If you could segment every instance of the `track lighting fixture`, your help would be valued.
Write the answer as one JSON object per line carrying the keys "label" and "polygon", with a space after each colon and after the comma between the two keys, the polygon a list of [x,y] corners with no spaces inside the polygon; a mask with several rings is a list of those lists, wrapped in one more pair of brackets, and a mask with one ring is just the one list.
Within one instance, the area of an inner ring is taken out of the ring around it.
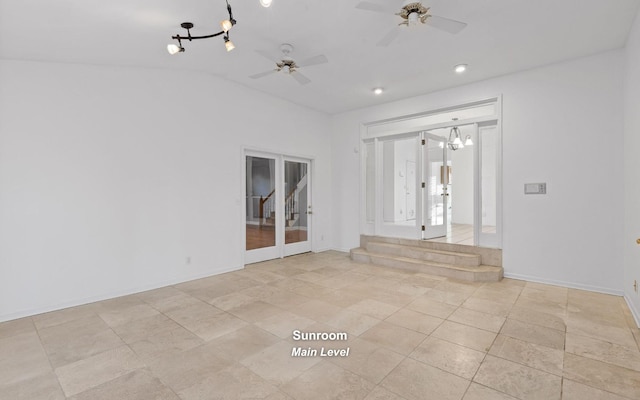
{"label": "track lighting fixture", "polygon": [[186,39],[190,41],[199,39],[203,39],[215,37],[223,35],[226,50],[229,51],[233,50],[235,46],[229,37],[229,32],[236,23],[237,22],[233,17],[232,10],[228,0],[226,1],[229,18],[220,22],[221,31],[210,35],[196,36],[191,35],[190,31],[194,26],[194,24],[190,22],[182,22],[181,27],[187,30],[187,36],[182,36],[178,35],[172,36],[172,39],[177,40],[179,44],[172,43],[167,46],[167,50],[171,55],[186,51],[182,45],[182,40]]}

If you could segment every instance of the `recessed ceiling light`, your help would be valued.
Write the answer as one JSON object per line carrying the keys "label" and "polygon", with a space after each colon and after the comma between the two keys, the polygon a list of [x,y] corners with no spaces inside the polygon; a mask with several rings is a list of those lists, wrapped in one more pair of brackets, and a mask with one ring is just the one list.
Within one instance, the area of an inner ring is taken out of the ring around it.
{"label": "recessed ceiling light", "polygon": [[383,92],[384,91],[383,88],[378,87],[373,89],[373,93],[376,95],[381,95]]}
{"label": "recessed ceiling light", "polygon": [[268,7],[272,4],[272,0],[260,0],[260,4],[264,7]]}
{"label": "recessed ceiling light", "polygon": [[467,69],[468,65],[466,64],[459,64],[454,67],[455,72],[459,74],[460,74],[464,73]]}

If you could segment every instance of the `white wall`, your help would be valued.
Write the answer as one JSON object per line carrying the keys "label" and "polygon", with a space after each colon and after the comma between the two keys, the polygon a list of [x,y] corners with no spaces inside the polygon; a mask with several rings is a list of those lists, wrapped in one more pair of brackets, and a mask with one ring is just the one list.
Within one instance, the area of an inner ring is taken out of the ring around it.
{"label": "white wall", "polygon": [[640,14],[637,15],[632,32],[629,37],[626,48],[625,94],[624,98],[625,112],[624,145],[624,181],[625,185],[624,196],[625,201],[624,214],[625,225],[624,234],[624,290],[627,301],[635,315],[637,321],[640,325],[640,296],[633,288],[633,280],[640,282],[640,246],[636,244],[636,239],[640,237]]}
{"label": "white wall", "polygon": [[243,264],[243,227],[240,222],[244,211],[242,148],[273,149],[290,154],[315,157],[314,250],[330,247],[330,177],[329,117],[208,75],[155,70],[9,61],[0,61],[0,321],[53,309],[241,268]]}
{"label": "white wall", "polygon": [[[336,249],[346,250],[358,246],[359,186],[359,157],[352,150],[359,145],[359,128],[361,123],[407,115],[503,94],[504,225],[503,259],[506,276],[621,294],[623,275],[622,261],[623,205],[622,196],[616,195],[615,190],[622,187],[623,180],[622,147],[615,145],[623,140],[622,93],[623,51],[619,50],[527,71],[435,93],[333,116],[332,140],[334,225],[333,235]],[[528,182],[548,182],[547,196],[523,196],[523,185]]]}

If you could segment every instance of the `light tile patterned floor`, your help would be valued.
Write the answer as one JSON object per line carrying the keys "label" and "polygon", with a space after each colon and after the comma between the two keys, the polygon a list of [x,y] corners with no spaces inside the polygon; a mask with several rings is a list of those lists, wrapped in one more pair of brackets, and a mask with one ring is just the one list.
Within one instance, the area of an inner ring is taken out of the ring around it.
{"label": "light tile patterned floor", "polygon": [[[0,324],[0,399],[147,400],[274,399],[343,399],[530,400],[640,399],[640,334],[622,298],[541,284],[506,279],[499,283],[466,283],[425,275],[354,263],[344,253],[328,252],[298,256],[253,265],[239,271],[134,295]],[[294,328],[306,332],[348,332],[348,342],[295,342],[291,336]],[[350,348],[348,358],[291,357],[292,347],[310,348]]]}

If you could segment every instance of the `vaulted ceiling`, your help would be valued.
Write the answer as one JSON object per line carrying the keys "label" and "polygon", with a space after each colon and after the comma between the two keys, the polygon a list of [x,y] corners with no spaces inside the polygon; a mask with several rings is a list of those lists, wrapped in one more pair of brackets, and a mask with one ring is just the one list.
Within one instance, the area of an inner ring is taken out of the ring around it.
{"label": "vaulted ceiling", "polygon": [[[204,35],[219,31],[219,21],[227,17],[225,0],[0,0],[0,59],[138,67],[190,71],[214,75],[326,113],[335,113],[425,93],[552,63],[623,47],[640,4],[640,0],[424,0],[423,4],[431,8],[431,13],[467,23],[466,29],[454,35],[427,25],[403,29],[396,40],[386,47],[375,45],[402,20],[398,16],[357,9],[358,0],[274,0],[270,8],[261,7],[259,0],[230,0],[237,23],[230,33],[237,49],[226,53],[221,37],[185,43],[186,52],[170,56],[165,48],[173,35],[186,33],[179,24],[186,21],[194,23],[192,35]],[[330,63],[299,69],[312,82],[303,86],[286,74],[272,74],[260,79],[252,79],[248,76],[276,67],[256,50],[267,52],[278,58],[281,43],[293,44],[292,58],[299,61],[319,54],[326,55]],[[468,72],[460,75],[453,73],[453,67],[459,63],[469,64]],[[381,5],[396,4],[399,11],[403,0],[367,0]],[[378,97],[372,94],[373,87],[383,87],[386,91]]]}

